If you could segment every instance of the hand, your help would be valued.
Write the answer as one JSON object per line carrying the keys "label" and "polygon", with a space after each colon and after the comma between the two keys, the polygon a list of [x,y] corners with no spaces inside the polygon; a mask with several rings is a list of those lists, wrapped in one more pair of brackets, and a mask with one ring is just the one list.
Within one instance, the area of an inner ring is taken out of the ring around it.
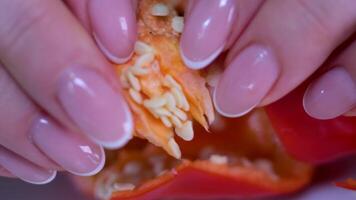
{"label": "hand", "polygon": [[125,144],[131,138],[132,120],[128,107],[120,93],[118,84],[114,73],[109,63],[99,50],[92,36],[95,36],[98,45],[106,56],[113,62],[123,62],[131,55],[136,37],[135,4],[129,0],[116,1],[112,0],[103,1],[97,0],[87,1],[67,0],[65,5],[62,1],[32,0],[25,1],[17,0],[3,0],[0,4],[0,78],[0,175],[19,178],[30,183],[43,184],[51,181],[55,176],[57,170],[65,170],[81,176],[93,175],[101,170],[104,164],[105,158],[103,147],[117,148]]}
{"label": "hand", "polygon": [[[304,100],[304,108],[309,115],[319,119],[330,119],[345,114],[356,116],[356,37],[350,37],[356,34],[356,2],[352,0],[338,1],[326,0],[298,0],[286,1],[282,0],[268,1],[255,0],[247,1],[223,0],[211,1],[197,0],[189,2],[183,35],[181,41],[181,52],[185,63],[194,69],[204,68],[214,60],[222,51],[227,50],[226,67],[214,92],[214,102],[217,109],[221,114],[231,117],[237,117],[245,114],[257,106],[267,105],[281,98],[300,84],[328,60],[325,66],[329,70],[314,80],[305,93]],[[334,51],[335,57],[329,57]]]}

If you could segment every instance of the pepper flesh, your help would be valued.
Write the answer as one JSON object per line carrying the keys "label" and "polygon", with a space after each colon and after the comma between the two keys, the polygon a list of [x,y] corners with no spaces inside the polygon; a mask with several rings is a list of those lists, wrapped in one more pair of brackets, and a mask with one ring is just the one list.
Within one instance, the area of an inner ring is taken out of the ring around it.
{"label": "pepper flesh", "polygon": [[[211,133],[207,133],[203,128],[197,128],[197,138],[189,142],[178,140],[179,144],[182,148],[183,161],[179,161],[167,155],[160,149],[150,144],[134,141],[119,152],[115,162],[96,178],[97,193],[106,188],[99,187],[107,185],[102,180],[108,177],[118,177],[109,186],[117,184],[130,183],[136,186],[132,190],[112,191],[111,199],[148,199],[181,198],[188,199],[245,198],[278,195],[297,191],[308,184],[311,178],[312,170],[310,166],[293,160],[285,153],[274,136],[274,131],[269,125],[268,120],[263,110],[257,110],[245,117],[238,119],[230,119],[220,118],[211,128]],[[228,158],[228,163],[216,163],[209,159],[211,155],[224,155]],[[141,170],[132,174],[127,166],[132,166],[133,161],[141,165]],[[262,160],[271,164],[271,169],[256,164]],[[164,167],[155,173],[154,166],[163,163]],[[156,160],[150,165],[150,159],[163,156],[163,161]],[[206,149],[211,149],[207,154]]]}
{"label": "pepper flesh", "polygon": [[[189,108],[183,108],[184,112],[183,115],[187,115],[188,124],[192,120],[196,120],[207,130],[209,125],[214,119],[214,112],[209,92],[207,88],[205,79],[201,76],[199,72],[186,68],[179,55],[179,39],[178,34],[172,28],[170,23],[175,15],[174,13],[164,17],[155,17],[150,14],[150,8],[157,3],[166,1],[147,0],[139,2],[138,17],[138,29],[139,35],[138,40],[149,48],[152,48],[149,53],[142,55],[147,57],[154,56],[153,61],[141,64],[140,68],[148,72],[143,75],[135,77],[141,88],[136,87],[136,92],[140,92],[141,96],[151,100],[161,98],[166,94],[175,94],[173,90],[177,91],[181,90],[181,95]],[[164,149],[172,156],[179,158],[180,156],[176,148],[172,148],[170,141],[174,140],[174,133],[172,128],[162,123],[172,116],[168,112],[166,116],[156,116],[141,103],[137,101],[135,102],[130,94],[130,87],[124,91],[125,96],[129,103],[134,116],[135,128],[134,135],[148,140],[152,143]],[[118,75],[122,77],[143,58],[137,51],[128,63],[116,66]],[[173,81],[176,86],[172,88],[167,87],[167,77]],[[182,109],[178,111],[182,114]],[[177,121],[176,117],[173,122]],[[166,117],[165,120],[161,117]]]}

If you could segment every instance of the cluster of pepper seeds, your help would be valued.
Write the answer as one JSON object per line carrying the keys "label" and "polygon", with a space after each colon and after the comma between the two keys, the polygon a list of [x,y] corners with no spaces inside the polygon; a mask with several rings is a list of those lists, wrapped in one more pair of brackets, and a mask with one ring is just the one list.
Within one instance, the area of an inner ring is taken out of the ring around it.
{"label": "cluster of pepper seeds", "polygon": [[[181,86],[172,76],[168,74],[164,75],[164,81],[162,83],[166,90],[162,95],[149,98],[142,94],[142,88],[139,78],[148,74],[149,74],[151,69],[159,68],[159,64],[155,59],[155,53],[153,48],[147,44],[139,40],[135,45],[135,54],[139,56],[135,61],[134,65],[124,70],[121,74],[121,80],[123,85],[128,91],[130,96],[134,102],[145,107],[155,118],[160,119],[164,126],[174,129],[175,133],[184,140],[188,141],[193,140],[194,134],[192,121],[188,118],[187,113],[190,109],[190,106]],[[181,152],[178,145],[173,137],[168,140],[168,145],[175,158],[181,158]]]}

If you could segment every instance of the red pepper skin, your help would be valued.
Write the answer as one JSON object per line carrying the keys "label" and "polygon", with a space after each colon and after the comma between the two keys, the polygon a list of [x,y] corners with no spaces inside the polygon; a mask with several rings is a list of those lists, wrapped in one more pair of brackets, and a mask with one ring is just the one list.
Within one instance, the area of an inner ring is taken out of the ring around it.
{"label": "red pepper skin", "polygon": [[155,180],[156,182],[149,184],[145,188],[141,188],[139,192],[132,193],[126,192],[114,194],[111,198],[111,200],[141,200],[164,199],[182,199],[189,200],[202,199],[206,200],[213,199],[241,199],[272,196],[273,195],[280,195],[296,191],[296,188],[300,188],[310,181],[310,173],[312,172],[307,169],[302,169],[310,172],[301,173],[301,176],[279,181],[271,181],[266,175],[264,180],[262,176],[256,176],[252,170],[246,171],[248,173],[242,173],[234,177],[227,175],[217,173],[197,167],[192,166],[188,164],[177,169],[177,171],[168,175],[166,177]]}
{"label": "red pepper skin", "polygon": [[304,93],[307,84],[304,84],[280,100],[266,107],[266,110],[272,124],[285,148],[288,153],[297,159],[315,164],[331,161],[337,158],[356,153],[356,117],[340,117],[330,120],[318,120],[311,117],[304,111],[302,103]]}

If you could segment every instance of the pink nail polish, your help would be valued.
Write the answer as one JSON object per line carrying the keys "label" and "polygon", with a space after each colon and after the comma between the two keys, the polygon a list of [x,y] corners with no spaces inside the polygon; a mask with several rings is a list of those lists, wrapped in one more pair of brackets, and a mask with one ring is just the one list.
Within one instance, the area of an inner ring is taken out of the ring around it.
{"label": "pink nail polish", "polygon": [[342,67],[336,67],[326,73],[312,83],[308,88],[305,93],[303,101],[303,105],[306,112],[311,116],[317,119],[331,119],[339,116],[345,113],[351,109],[356,106],[356,85],[350,74]]}
{"label": "pink nail polish", "polygon": [[83,176],[90,176],[96,174],[103,168],[105,161],[105,156],[104,151],[99,145],[95,144],[84,136],[78,133],[72,133],[65,130],[47,118],[42,117],[35,120],[32,127],[31,132],[35,144],[53,160],[62,166],[66,170],[76,175]]}
{"label": "pink nail polish", "polygon": [[127,61],[131,56],[133,51],[135,41],[137,36],[136,19],[135,12],[131,0],[111,0],[101,1],[95,0],[97,1],[89,1],[89,12],[94,33],[94,36],[99,47],[102,51],[112,62],[117,63],[123,63]]}
{"label": "pink nail polish", "polygon": [[211,63],[222,51],[224,49],[225,43],[229,35],[237,14],[236,9],[236,1],[232,0],[219,0],[217,1],[198,1],[194,4],[194,8],[191,12],[189,17],[186,19],[184,31],[181,40],[181,55],[186,65],[194,69],[199,69],[204,67]]}
{"label": "pink nail polish", "polygon": [[251,45],[243,50],[239,55],[232,60],[231,64],[227,67],[222,76],[213,95],[215,107],[219,113],[227,117],[239,117],[249,112],[259,104],[267,94],[277,79],[279,74],[279,67],[276,59],[272,51],[264,46],[255,44],[256,45]]}
{"label": "pink nail polish", "polygon": [[133,127],[131,115],[129,108],[119,91],[114,90],[111,86],[99,73],[89,68],[81,67],[72,67],[64,71],[59,80],[58,85],[58,98],[60,103],[71,119],[75,122],[82,132],[86,134],[95,141],[107,148],[117,148],[122,146],[132,137],[131,133]]}
{"label": "pink nail polish", "polygon": [[17,155],[13,153],[2,147],[0,147],[0,165],[10,172],[10,173],[24,181],[29,183],[36,184],[46,184],[50,182],[54,179],[56,175],[56,171],[54,170],[50,170],[41,168],[32,163]]}

